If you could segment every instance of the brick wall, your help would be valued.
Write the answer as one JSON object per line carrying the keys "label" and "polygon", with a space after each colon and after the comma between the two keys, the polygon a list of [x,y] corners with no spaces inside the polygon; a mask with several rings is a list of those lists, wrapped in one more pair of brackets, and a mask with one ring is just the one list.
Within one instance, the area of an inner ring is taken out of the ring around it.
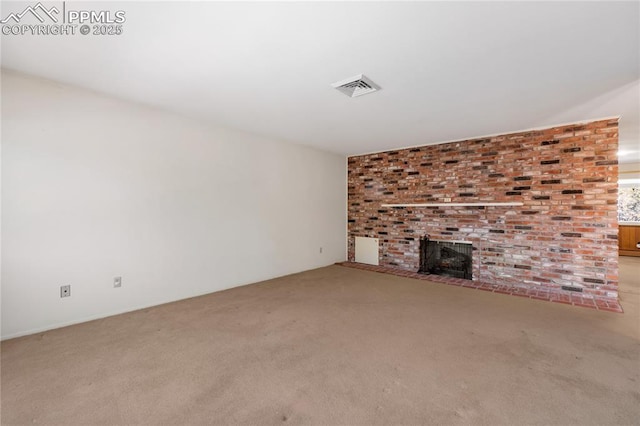
{"label": "brick wall", "polygon": [[[617,255],[617,165],[618,127],[617,118],[512,134],[349,157],[348,162],[348,198],[349,260],[354,261],[354,236],[376,237],[380,239],[380,264],[417,272],[419,260],[419,238],[425,234],[434,240],[462,240],[474,243],[473,276],[475,280],[531,287],[545,286],[559,289],[564,286],[582,287],[584,294],[617,299],[618,276]],[[384,203],[440,203],[450,197],[452,202],[524,202],[522,207],[423,207],[383,208]]]}

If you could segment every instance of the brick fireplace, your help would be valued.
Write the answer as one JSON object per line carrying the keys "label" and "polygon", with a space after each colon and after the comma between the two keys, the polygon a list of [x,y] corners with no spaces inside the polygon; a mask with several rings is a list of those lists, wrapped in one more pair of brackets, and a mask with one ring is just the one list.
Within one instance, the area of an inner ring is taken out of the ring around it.
{"label": "brick fireplace", "polygon": [[[420,268],[420,239],[427,235],[434,241],[469,241],[473,246],[472,277],[477,280],[521,287],[579,291],[586,297],[617,299],[618,279],[617,252],[617,171],[618,119],[609,119],[544,129],[350,157],[348,161],[348,202],[349,260],[354,261],[354,241],[356,236],[379,238],[379,265],[415,272]],[[445,206],[386,207],[382,204],[418,204],[445,204]],[[522,205],[482,205],[521,201]],[[448,203],[475,203],[471,206],[448,206]]]}
{"label": "brick fireplace", "polygon": [[449,276],[457,278],[472,279],[472,259],[473,245],[470,243],[452,241],[431,241],[427,235],[420,239],[420,266],[418,272],[430,275],[438,275]]}

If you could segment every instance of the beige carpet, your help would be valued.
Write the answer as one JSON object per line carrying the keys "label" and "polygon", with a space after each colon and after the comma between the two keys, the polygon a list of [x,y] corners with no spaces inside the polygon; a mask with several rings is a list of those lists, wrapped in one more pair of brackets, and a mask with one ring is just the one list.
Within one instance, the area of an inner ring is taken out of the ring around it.
{"label": "beige carpet", "polygon": [[325,425],[414,424],[637,424],[640,420],[640,319],[639,314],[640,258],[621,258],[623,315],[437,284],[337,266],[332,266],[240,288],[9,341],[2,342],[2,424],[321,424]]}

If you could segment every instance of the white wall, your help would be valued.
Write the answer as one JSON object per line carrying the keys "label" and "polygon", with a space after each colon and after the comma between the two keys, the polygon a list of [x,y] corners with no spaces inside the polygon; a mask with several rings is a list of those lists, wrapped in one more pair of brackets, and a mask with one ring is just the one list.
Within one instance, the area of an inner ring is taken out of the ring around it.
{"label": "white wall", "polygon": [[619,163],[619,179],[640,179],[640,162],[634,162],[630,163]]}
{"label": "white wall", "polygon": [[[346,158],[301,146],[279,142],[236,131],[221,129],[165,112],[11,72],[2,71],[2,338],[7,338],[211,292],[334,263],[346,258]],[[73,296],[60,299],[59,286],[70,283]],[[123,276],[123,288],[113,289],[113,276]]]}

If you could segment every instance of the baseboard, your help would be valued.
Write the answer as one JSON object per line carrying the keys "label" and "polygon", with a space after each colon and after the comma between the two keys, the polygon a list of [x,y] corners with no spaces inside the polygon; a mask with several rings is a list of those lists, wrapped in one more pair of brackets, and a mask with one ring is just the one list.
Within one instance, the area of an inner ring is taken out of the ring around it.
{"label": "baseboard", "polygon": [[622,256],[629,256],[640,257],[640,250],[619,250],[619,255]]}
{"label": "baseboard", "polygon": [[200,297],[240,287],[257,284],[267,281],[292,275],[333,265],[336,261],[330,261],[330,263],[324,263],[319,266],[313,266],[308,269],[303,269],[290,272],[272,277],[261,279],[257,281],[241,282],[226,287],[185,296],[183,297],[158,300],[149,303],[126,307],[124,308],[100,313],[67,321],[53,323],[44,326],[16,332],[0,336],[0,342],[12,339],[49,331],[88,322],[137,311],[161,306],[166,304],[180,302],[188,299]]}

